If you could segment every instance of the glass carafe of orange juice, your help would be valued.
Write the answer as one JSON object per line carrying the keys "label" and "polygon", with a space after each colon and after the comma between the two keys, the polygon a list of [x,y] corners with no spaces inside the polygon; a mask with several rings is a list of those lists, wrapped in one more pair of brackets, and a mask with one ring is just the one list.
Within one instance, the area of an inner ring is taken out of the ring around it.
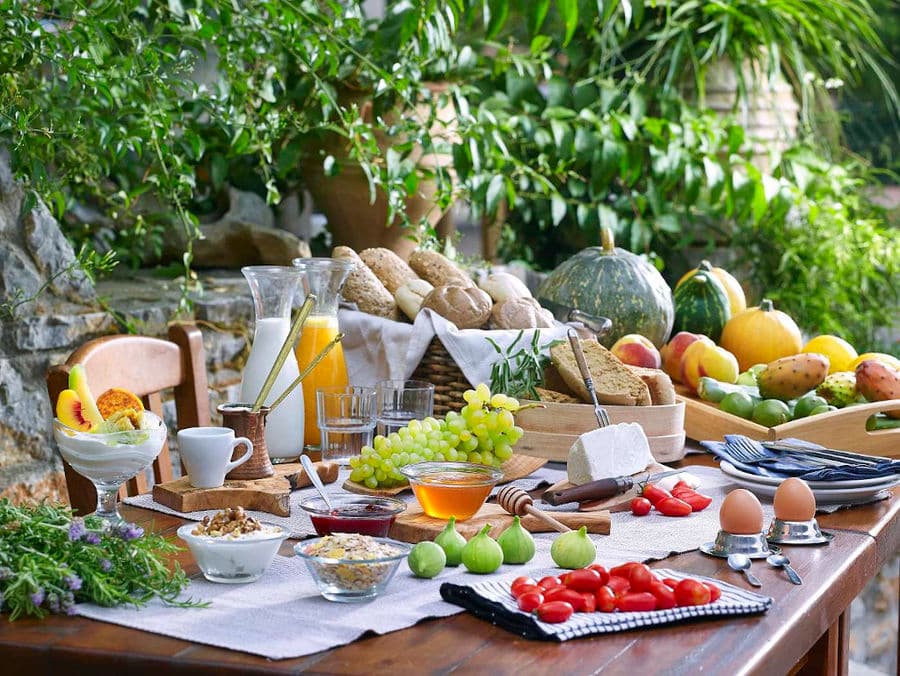
{"label": "glass carafe of orange juice", "polygon": [[[339,332],[337,312],[340,291],[353,266],[352,262],[327,258],[299,258],[293,260],[293,264],[304,272],[309,292],[316,295],[316,303],[304,326],[295,349],[298,366],[301,372],[315,357]],[[317,423],[316,407],[317,403],[316,390],[321,387],[332,386],[345,386],[349,383],[342,347],[339,342],[328,354],[302,381],[305,408],[304,445],[318,447],[321,438]]]}

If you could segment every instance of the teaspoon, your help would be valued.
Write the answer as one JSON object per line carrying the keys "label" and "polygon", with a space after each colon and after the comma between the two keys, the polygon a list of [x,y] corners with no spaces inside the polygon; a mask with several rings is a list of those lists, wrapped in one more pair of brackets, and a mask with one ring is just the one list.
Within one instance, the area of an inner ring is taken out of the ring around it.
{"label": "teaspoon", "polygon": [[798,574],[790,565],[790,561],[786,556],[773,554],[766,559],[769,564],[776,567],[783,567],[790,581],[796,585],[802,585],[802,580]]}
{"label": "teaspoon", "polygon": [[309,458],[305,453],[300,456],[301,463],[308,477],[328,507],[329,511],[334,511],[334,507],[329,498],[325,490],[325,488],[315,468]]}
{"label": "teaspoon", "polygon": [[727,557],[727,562],[730,568],[736,571],[743,572],[747,580],[752,586],[761,587],[762,585],[758,578],[749,571],[751,564],[750,558],[742,554],[732,554]]}

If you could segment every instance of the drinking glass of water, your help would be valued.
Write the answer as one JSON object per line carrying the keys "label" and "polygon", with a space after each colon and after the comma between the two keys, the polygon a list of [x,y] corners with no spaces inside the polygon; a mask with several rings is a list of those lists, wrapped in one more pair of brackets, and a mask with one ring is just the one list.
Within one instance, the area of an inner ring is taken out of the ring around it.
{"label": "drinking glass of water", "polygon": [[377,433],[381,435],[388,435],[407,425],[412,419],[422,419],[433,415],[434,405],[434,385],[428,382],[416,380],[383,380],[377,384]]}
{"label": "drinking glass of water", "polygon": [[374,388],[354,386],[334,386],[317,388],[317,420],[321,435],[321,445],[322,459],[346,464],[349,458],[360,453],[363,446],[372,445],[376,420],[376,393]]}

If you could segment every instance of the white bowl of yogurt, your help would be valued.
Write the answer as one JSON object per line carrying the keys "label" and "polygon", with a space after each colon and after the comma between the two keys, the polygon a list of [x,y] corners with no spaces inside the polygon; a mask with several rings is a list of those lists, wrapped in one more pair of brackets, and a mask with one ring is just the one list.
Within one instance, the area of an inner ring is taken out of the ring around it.
{"label": "white bowl of yogurt", "polygon": [[260,523],[261,529],[247,533],[218,535],[196,534],[198,523],[182,525],[177,532],[178,537],[186,542],[205,578],[211,582],[234,584],[254,582],[262,576],[274,558],[284,540],[288,538],[289,533],[286,529],[272,524]]}

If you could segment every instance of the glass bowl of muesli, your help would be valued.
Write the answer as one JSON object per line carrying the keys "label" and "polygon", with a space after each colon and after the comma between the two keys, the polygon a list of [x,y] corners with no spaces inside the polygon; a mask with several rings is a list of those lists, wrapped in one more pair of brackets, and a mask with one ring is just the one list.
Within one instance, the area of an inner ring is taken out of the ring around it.
{"label": "glass bowl of muesli", "polygon": [[321,594],[328,600],[340,602],[353,602],[373,599],[384,592],[402,560],[407,556],[412,548],[409,544],[388,539],[355,533],[334,533],[326,536],[300,542],[294,546],[295,553],[304,560]]}
{"label": "glass bowl of muesli", "polygon": [[289,536],[289,532],[280,526],[264,523],[250,516],[240,507],[224,509],[211,518],[206,516],[201,522],[182,525],[177,532],[178,537],[186,542],[205,578],[212,582],[236,584],[253,582],[259,579],[271,563],[284,540]]}

